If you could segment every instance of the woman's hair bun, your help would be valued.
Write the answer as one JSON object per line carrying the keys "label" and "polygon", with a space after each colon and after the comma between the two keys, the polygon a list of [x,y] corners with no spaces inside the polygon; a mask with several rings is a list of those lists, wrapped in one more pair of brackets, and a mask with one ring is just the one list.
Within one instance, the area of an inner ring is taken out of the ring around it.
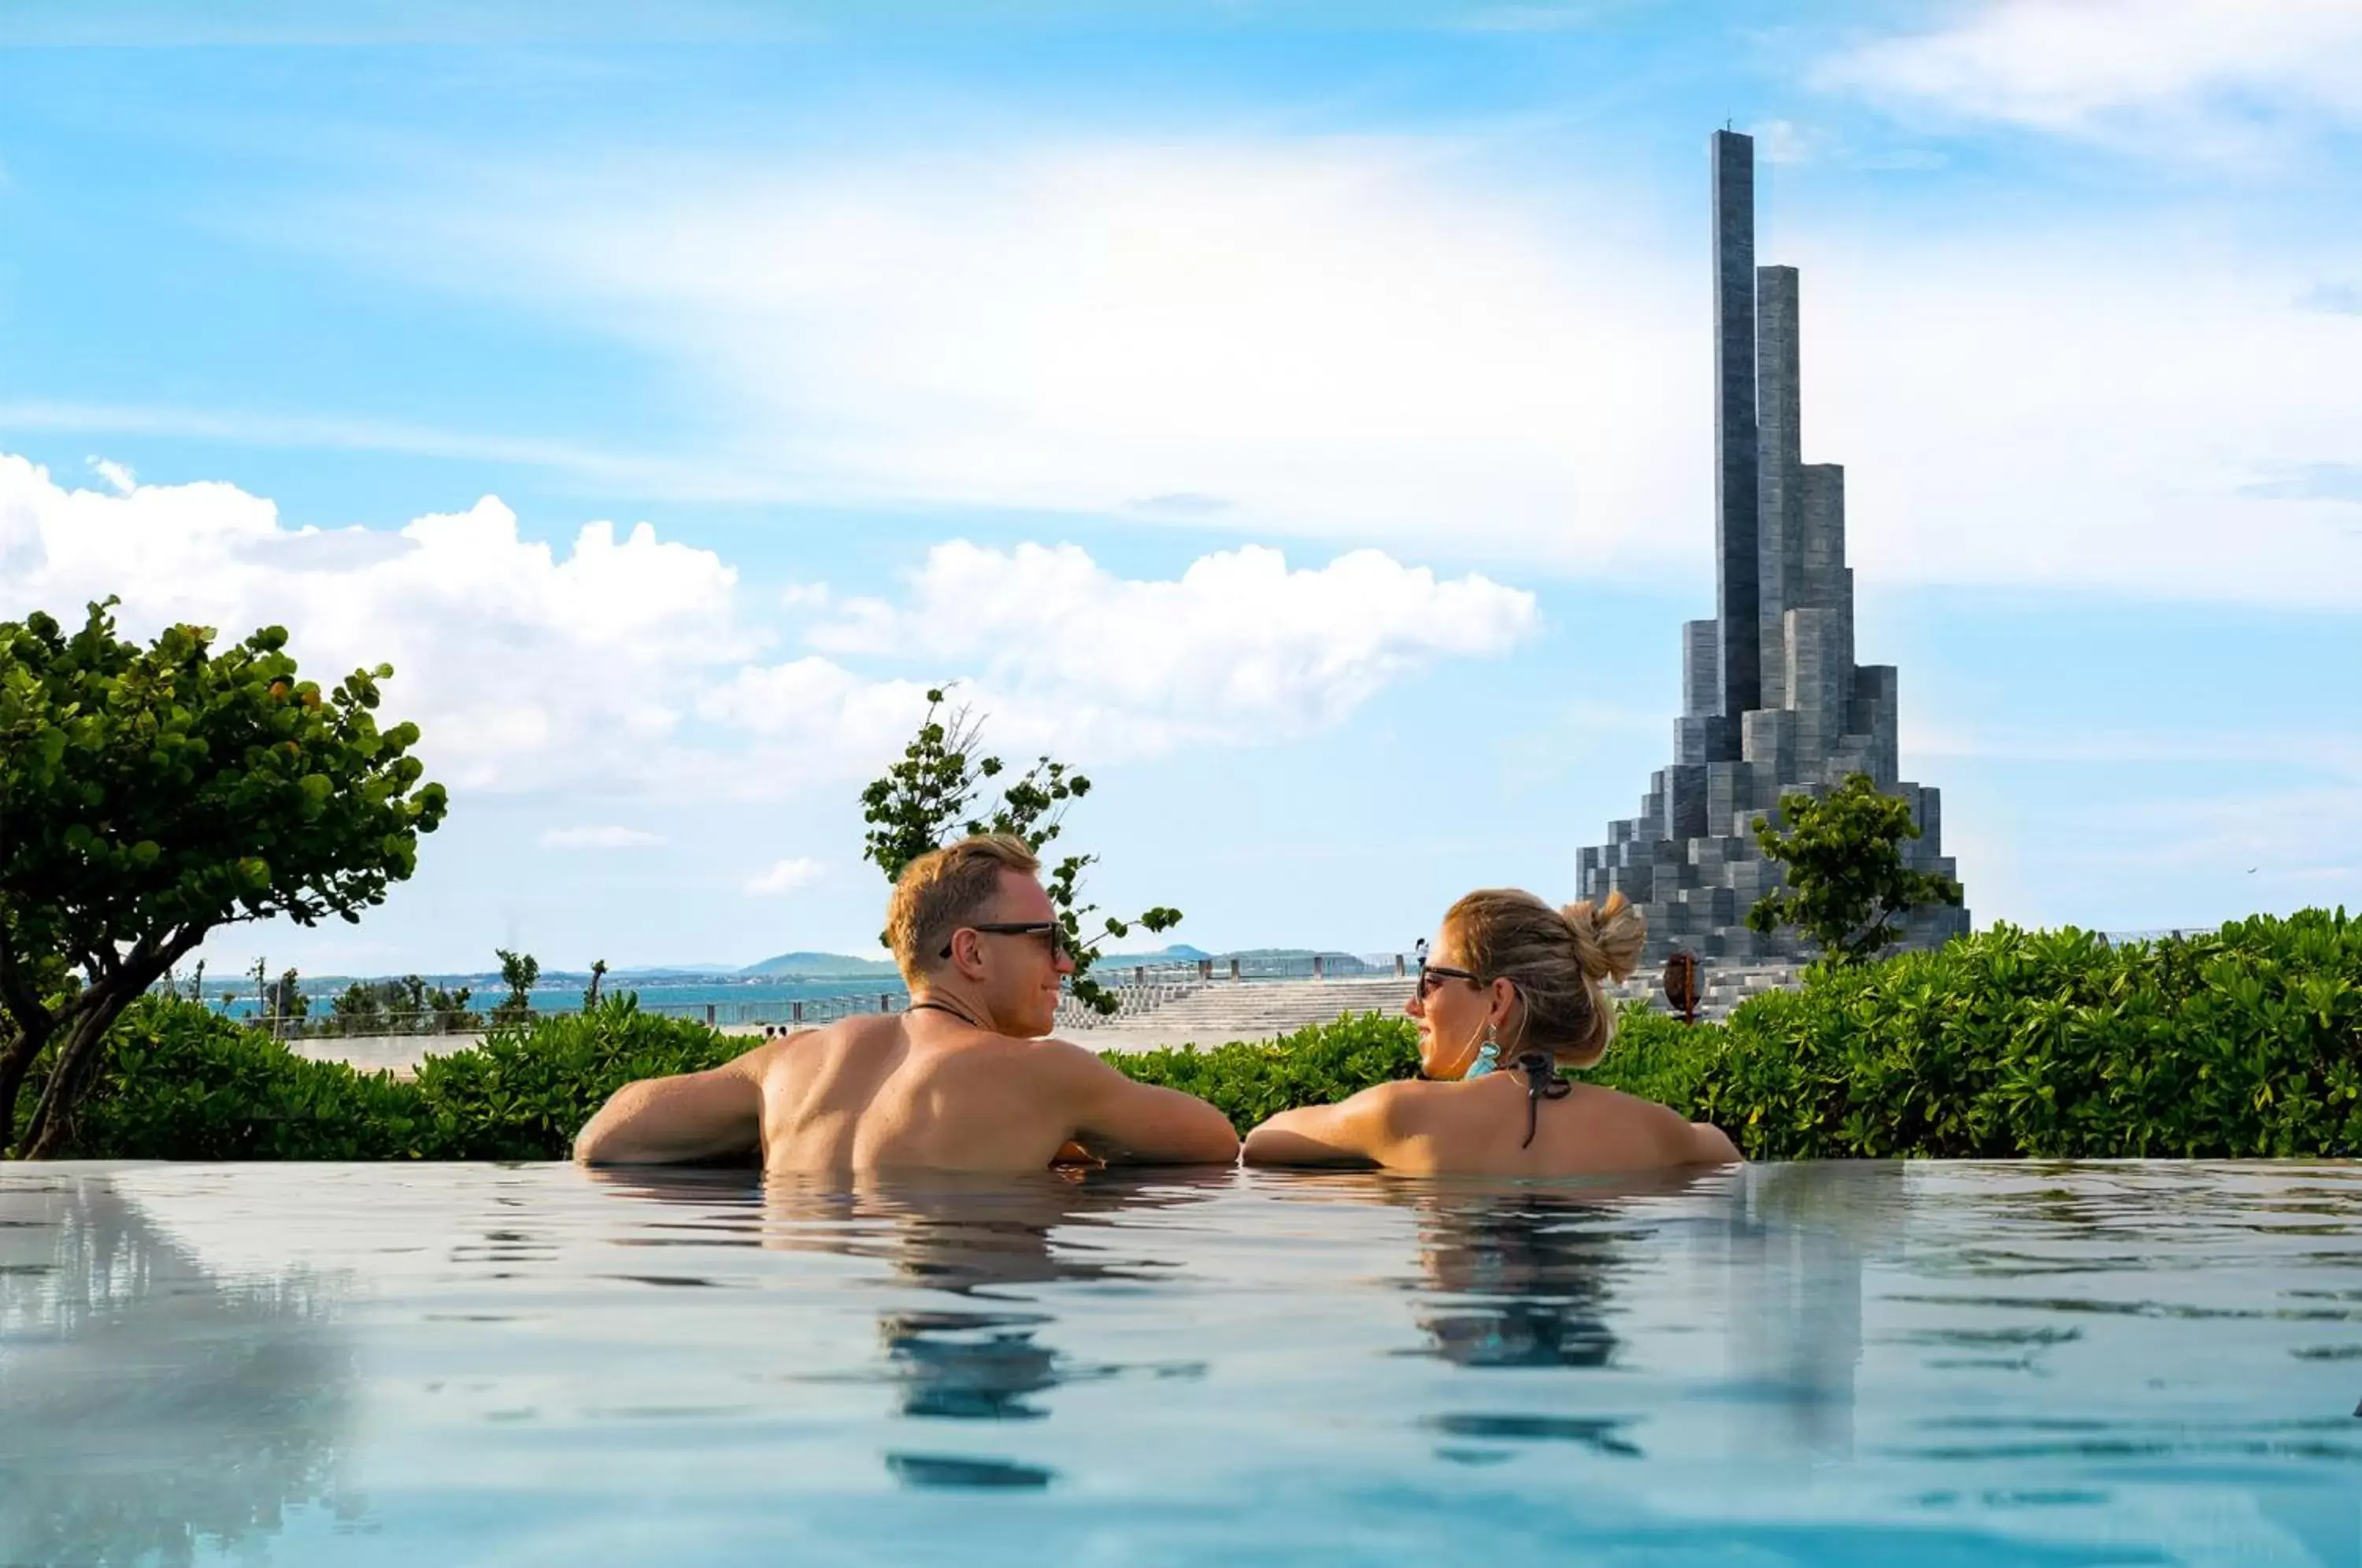
{"label": "woman's hair bun", "polygon": [[1618,890],[1596,905],[1586,900],[1565,907],[1561,912],[1569,927],[1578,962],[1585,975],[1595,979],[1624,980],[1638,965],[1646,942],[1647,927],[1645,913]]}

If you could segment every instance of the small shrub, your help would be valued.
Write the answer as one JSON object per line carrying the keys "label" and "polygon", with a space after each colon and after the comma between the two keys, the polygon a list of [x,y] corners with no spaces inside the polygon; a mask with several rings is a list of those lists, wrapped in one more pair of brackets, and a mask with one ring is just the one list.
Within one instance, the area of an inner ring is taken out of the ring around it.
{"label": "small shrub", "polygon": [[1801,990],[1759,997],[1739,1008],[1725,1029],[1702,1036],[1694,1094],[1683,1110],[1725,1128],[1750,1157],[2224,1157],[2347,1155],[2362,1150],[2362,921],[2311,910],[2289,918],[2257,917],[2204,935],[2112,948],[2088,932],[2026,932],[2007,926],[1858,968],[1815,967]]}
{"label": "small shrub", "polygon": [[134,1002],[118,1021],[105,1070],[74,1119],[63,1158],[346,1161],[451,1157],[413,1086],[341,1064],[306,1061],[269,1035],[187,1001],[151,996]]}
{"label": "small shrub", "polygon": [[426,1110],[443,1131],[451,1158],[490,1160],[561,1159],[568,1156],[575,1133],[616,1089],[639,1078],[703,1070],[728,1061],[756,1043],[723,1035],[701,1023],[642,1012],[634,993],[610,996],[590,1010],[507,1023],[493,1029],[478,1047],[425,1058],[414,1085]]}
{"label": "small shrub", "polygon": [[1103,1058],[1134,1079],[1180,1089],[1209,1100],[1223,1111],[1241,1132],[1284,1109],[1338,1100],[1375,1083],[1414,1076],[1418,1067],[1416,1029],[1407,1019],[1374,1013],[1342,1015],[1332,1023],[1311,1026],[1269,1042],[1234,1042],[1201,1051],[1189,1045],[1133,1053],[1106,1053]]}

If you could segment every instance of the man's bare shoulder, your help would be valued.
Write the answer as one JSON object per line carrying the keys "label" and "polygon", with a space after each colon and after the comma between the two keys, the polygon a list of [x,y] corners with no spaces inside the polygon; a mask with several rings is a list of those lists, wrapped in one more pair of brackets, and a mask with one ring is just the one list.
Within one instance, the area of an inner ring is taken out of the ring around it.
{"label": "man's bare shoulder", "polygon": [[871,1048],[902,1033],[895,1014],[857,1016],[779,1035],[736,1057],[732,1065],[762,1076],[786,1064],[828,1057]]}

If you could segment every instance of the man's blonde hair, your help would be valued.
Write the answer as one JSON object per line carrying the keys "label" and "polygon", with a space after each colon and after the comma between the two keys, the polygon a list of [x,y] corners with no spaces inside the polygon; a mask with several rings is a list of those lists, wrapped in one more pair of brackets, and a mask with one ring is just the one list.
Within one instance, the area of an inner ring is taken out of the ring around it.
{"label": "man's blonde hair", "polygon": [[897,880],[889,901],[886,934],[906,982],[915,987],[928,970],[940,962],[939,954],[955,931],[984,915],[999,893],[1001,873],[1038,874],[1040,862],[1024,840],[1010,834],[986,834],[968,838],[921,856],[910,862]]}

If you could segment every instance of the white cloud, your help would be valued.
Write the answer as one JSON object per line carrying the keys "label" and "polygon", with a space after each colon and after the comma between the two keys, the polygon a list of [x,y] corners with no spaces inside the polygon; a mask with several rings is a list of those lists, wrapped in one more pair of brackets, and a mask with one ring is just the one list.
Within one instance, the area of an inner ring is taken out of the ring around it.
{"label": "white cloud", "polygon": [[996,733],[1022,745],[1048,739],[1098,756],[1154,754],[1185,745],[1221,745],[1301,734],[1335,723],[1403,672],[1440,657],[1500,656],[1524,638],[1537,623],[1534,597],[1475,574],[1449,581],[1372,550],[1352,551],[1319,569],[1290,569],[1279,550],[1254,547],[1202,557],[1174,581],[1118,579],[1076,547],[1024,545],[1005,552],[957,541],[936,547],[913,577],[906,603],[853,601],[810,634],[813,646],[837,655],[889,654],[977,672],[977,703],[994,715]]}
{"label": "white cloud", "polygon": [[[793,613],[760,636],[741,621],[736,571],[713,553],[659,539],[649,525],[585,525],[564,553],[519,537],[514,514],[489,496],[466,513],[421,517],[398,531],[289,527],[270,502],[226,484],[142,485],[125,494],[64,488],[27,459],[0,455],[0,616],[41,607],[65,617],[85,602],[116,593],[125,631],[139,635],[186,620],[238,638],[259,624],[284,624],[306,672],[328,681],[359,665],[394,664],[387,712],[420,722],[430,775],[459,790],[618,789],[679,799],[765,797],[867,772],[898,751],[925,708],[926,685],[892,667],[922,659],[928,678],[962,680],[1006,743],[1087,759],[1154,754],[1182,744],[1264,745],[1331,724],[1401,673],[1434,659],[1505,652],[1533,624],[1532,597],[1474,575],[1451,581],[1366,550],[1292,572],[1276,551],[1253,548],[1206,557],[1172,581],[1121,580],[1074,547],[940,546],[913,576],[906,601],[844,600],[813,584],[786,597]],[[653,840],[619,826],[552,829],[540,842],[560,848],[619,848]],[[766,663],[769,641],[801,626],[817,652]]]}
{"label": "white cloud", "polygon": [[179,620],[215,626],[228,640],[267,623],[286,625],[306,672],[331,681],[355,667],[393,663],[388,712],[421,719],[431,775],[452,786],[521,788],[593,776],[646,780],[681,716],[685,671],[748,656],[756,646],[733,618],[735,572],[710,552],[659,540],[645,523],[622,536],[605,521],[584,525],[565,552],[520,538],[513,513],[489,496],[464,513],[420,517],[396,533],[287,526],[270,502],[226,484],[143,485],[125,495],[62,488],[30,461],[0,454],[0,614],[39,606],[68,619],[87,601],[120,594],[126,630],[145,634]]}
{"label": "white cloud", "polygon": [[2265,121],[2304,111],[2345,120],[2362,119],[2362,8],[2344,0],[2000,0],[1976,7],[1956,23],[1926,33],[1868,41],[1822,63],[1814,78],[1822,86],[1857,89],[1890,101],[1927,105],[1959,116],[2115,139],[2168,132],[2174,150],[2187,154],[2194,141],[2226,152],[2252,143]]}
{"label": "white cloud", "polygon": [[[1661,204],[1572,173],[1546,187],[1487,179],[1485,149],[1446,142],[1352,140],[994,149],[975,157],[790,168],[678,162],[585,175],[558,170],[313,226],[368,241],[373,253],[472,291],[532,278],[529,305],[634,335],[707,385],[745,466],[775,486],[844,500],[1076,511],[1543,565],[1571,573],[1711,582],[1711,361],[1697,232],[1638,235]],[[2244,491],[2286,466],[2362,459],[2342,410],[2361,320],[2290,307],[2351,267],[2343,248],[2257,243],[2122,211],[1996,224],[1965,209],[1952,225],[1764,230],[1761,258],[1805,267],[1807,458],[1848,464],[1852,543],[1871,581],[2038,584],[2142,596],[2347,603],[2362,591],[2362,543],[2326,505]]]}
{"label": "white cloud", "polygon": [[137,488],[136,475],[128,467],[114,460],[94,456],[87,459],[91,469],[119,493],[127,494]]}
{"label": "white cloud", "polygon": [[820,877],[822,867],[809,856],[778,859],[767,869],[748,880],[744,889],[749,896],[776,896],[788,894],[809,886]]}
{"label": "white cloud", "polygon": [[668,842],[663,835],[619,825],[606,825],[547,830],[539,836],[538,842],[543,847],[560,849],[624,849],[661,845]]}
{"label": "white cloud", "polygon": [[2350,366],[2362,347],[2362,321],[2290,309],[2306,259],[2232,253],[2173,227],[2115,217],[2103,228],[2064,227],[2008,237],[1946,233],[1869,242],[1818,233],[1765,255],[1802,267],[1805,458],[1845,464],[1849,552],[1868,580],[2084,590],[2130,596],[2349,607],[2362,597],[2362,550],[2349,501],[2274,481],[2362,458],[2350,414]]}
{"label": "white cloud", "polygon": [[1370,543],[1451,538],[1482,551],[1504,543],[1567,566],[1706,553],[1689,525],[1709,513],[1710,471],[1694,455],[1709,362],[1692,277],[1625,234],[1634,204],[1568,185],[1550,203],[1501,199],[1466,149],[1435,141],[1347,139],[1297,143],[1116,144],[783,169],[622,159],[581,168],[464,174],[413,204],[382,199],[299,226],[303,242],[366,245],[370,264],[399,266],[469,293],[534,282],[513,303],[634,337],[665,357],[685,356],[740,415],[732,460],[814,495],[1123,513]]}

